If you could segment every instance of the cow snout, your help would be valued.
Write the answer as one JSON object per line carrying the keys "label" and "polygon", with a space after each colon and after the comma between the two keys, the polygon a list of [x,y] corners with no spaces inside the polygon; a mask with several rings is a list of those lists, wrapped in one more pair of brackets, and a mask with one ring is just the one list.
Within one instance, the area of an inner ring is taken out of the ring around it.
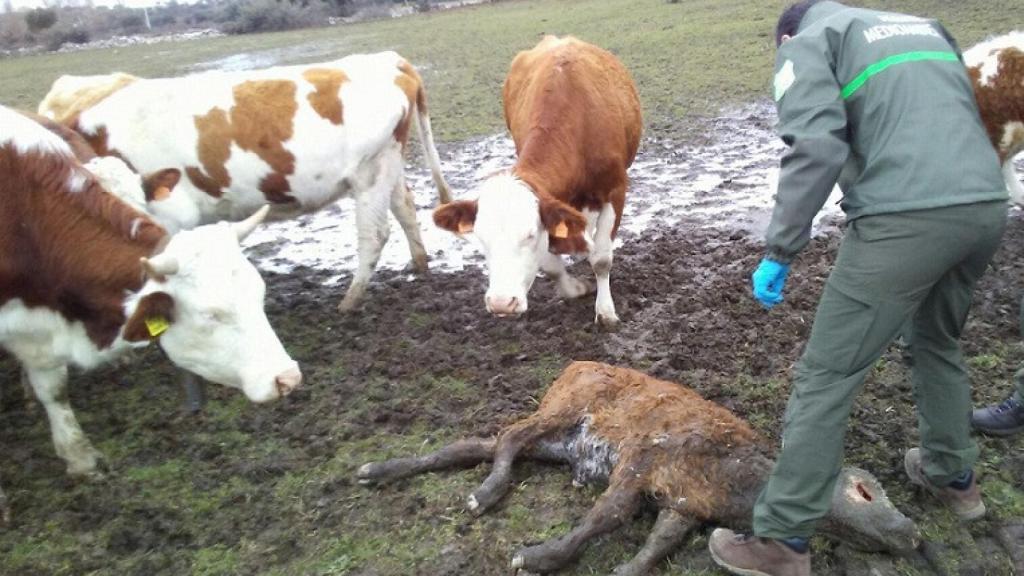
{"label": "cow snout", "polygon": [[301,384],[302,380],[302,375],[298,367],[292,368],[276,377],[275,384],[278,392],[281,397],[287,396]]}
{"label": "cow snout", "polygon": [[488,296],[486,299],[487,309],[493,314],[501,317],[518,314],[522,313],[525,308],[520,306],[520,300],[516,297]]}

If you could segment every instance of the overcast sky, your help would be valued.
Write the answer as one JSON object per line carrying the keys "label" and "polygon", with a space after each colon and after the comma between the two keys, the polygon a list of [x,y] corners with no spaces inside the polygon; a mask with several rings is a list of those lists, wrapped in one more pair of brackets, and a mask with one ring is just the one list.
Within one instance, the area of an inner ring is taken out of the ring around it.
{"label": "overcast sky", "polygon": [[[70,5],[85,4],[85,0],[48,0],[48,2],[41,0],[11,0],[11,4],[15,10],[27,9],[45,6],[47,3],[54,4],[58,2]],[[98,6],[113,6],[120,5],[128,7],[137,7],[152,6],[158,4],[166,3],[166,0],[93,0],[93,5]],[[6,5],[6,0],[0,0],[0,11],[2,11]],[[196,0],[178,0],[179,3],[192,3]]]}

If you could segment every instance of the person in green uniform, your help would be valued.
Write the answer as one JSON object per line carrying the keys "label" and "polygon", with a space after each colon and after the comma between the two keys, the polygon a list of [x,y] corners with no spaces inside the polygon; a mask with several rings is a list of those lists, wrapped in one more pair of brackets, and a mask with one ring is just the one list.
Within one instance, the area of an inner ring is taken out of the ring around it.
{"label": "person in green uniform", "polygon": [[913,380],[921,444],[904,455],[909,480],[925,488],[965,520],[981,517],[985,510],[972,469],[979,450],[970,435],[971,404],[969,383],[958,340],[971,303],[972,290],[998,247],[1007,219],[1007,194],[995,152],[987,138],[957,43],[938,22],[913,16],[849,7],[833,1],[804,1],[785,10],[778,24],[774,93],[779,115],[779,133],[789,149],[783,156],[775,206],[767,234],[767,254],[752,275],[754,296],[768,309],[780,303],[791,262],[809,241],[812,221],[838,182],[848,227],[820,301],[808,343],[795,371],[791,395],[785,414],[781,448],[773,470],[754,507],[752,536],[717,528],[708,543],[715,562],[736,574],[810,575],[809,538],[828,509],[843,457],[843,442],[852,405],[868,371],[908,320],[913,320]]}

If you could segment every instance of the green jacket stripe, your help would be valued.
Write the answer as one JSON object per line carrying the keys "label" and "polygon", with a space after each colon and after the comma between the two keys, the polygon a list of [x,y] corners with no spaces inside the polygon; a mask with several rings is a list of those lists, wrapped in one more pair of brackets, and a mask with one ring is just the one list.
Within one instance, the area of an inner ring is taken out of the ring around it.
{"label": "green jacket stripe", "polygon": [[843,99],[848,99],[862,87],[871,77],[884,71],[890,67],[895,65],[909,62],[930,61],[939,61],[960,62],[958,55],[953,52],[929,51],[913,51],[894,55],[886,58],[869,66],[843,88],[841,94]]}

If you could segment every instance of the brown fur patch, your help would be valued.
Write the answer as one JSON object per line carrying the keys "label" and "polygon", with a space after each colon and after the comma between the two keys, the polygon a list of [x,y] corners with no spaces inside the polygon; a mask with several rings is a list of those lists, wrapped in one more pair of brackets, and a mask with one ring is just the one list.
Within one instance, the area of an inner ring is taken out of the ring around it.
{"label": "brown fur patch", "polygon": [[294,117],[298,109],[295,84],[290,81],[278,80],[244,82],[234,87],[235,104],[231,110],[231,122],[234,140],[241,149],[255,153],[275,171],[285,175],[294,173],[294,155],[283,147],[283,143],[292,138]]}
{"label": "brown fur patch", "polygon": [[[0,306],[12,299],[20,299],[28,306],[47,307],[69,320],[82,322],[90,339],[102,348],[112,343],[125,321],[123,306],[125,294],[142,287],[142,271],[139,259],[153,253],[166,234],[161,227],[105,190],[72,158],[54,154],[19,154],[10,146],[2,146],[0,152],[0,233]],[[66,194],[66,183],[73,172],[86,175],[85,187],[74,194]]]}
{"label": "brown fur patch", "polygon": [[[1015,48],[1008,48],[999,53],[997,73],[989,79],[988,85],[979,85],[981,71],[980,67],[969,68],[968,73],[974,85],[975,93],[981,115],[987,131],[999,154],[1001,162],[1005,162],[1013,149],[1001,146],[1005,136],[1006,127],[1012,122],[1024,122],[1024,52]],[[1017,137],[1024,141],[1024,135]]]}
{"label": "brown fur patch", "polygon": [[426,96],[421,76],[408,61],[402,60],[398,65],[399,74],[395,77],[395,85],[405,94],[409,104],[406,113],[394,130],[395,140],[405,146],[408,141],[409,134],[414,115],[418,109],[421,114],[427,114]]}
{"label": "brown fur patch", "polygon": [[75,121],[72,125],[73,130],[82,135],[85,140],[97,156],[112,156],[120,159],[130,168],[134,171],[134,167],[119,151],[108,146],[108,132],[105,126],[99,126],[93,134],[83,132]]}
{"label": "brown fur patch", "polygon": [[185,172],[190,182],[198,189],[213,197],[222,197],[223,191],[219,183],[204,174],[200,168],[192,166],[187,166]]}
{"label": "brown fur patch", "polygon": [[69,146],[77,159],[83,163],[87,163],[98,156],[87,140],[80,134],[71,128],[41,115],[19,110],[18,112],[39,124],[51,132],[62,138]]}
{"label": "brown fur patch", "polygon": [[260,183],[259,188],[264,195],[266,199],[272,203],[279,204],[293,203],[298,201],[294,197],[288,194],[291,190],[290,185],[285,175],[275,172],[264,177]]}
{"label": "brown fur patch", "polygon": [[173,322],[174,302],[172,297],[164,292],[154,292],[143,297],[139,302],[133,314],[126,323],[123,332],[123,337],[126,341],[135,342],[154,340],[158,338],[151,335],[145,320],[157,317],[161,317],[169,322]]}
{"label": "brown fur patch", "polygon": [[187,167],[186,172],[191,182],[199,189],[214,197],[221,197],[225,188],[231,185],[231,179],[225,165],[231,154],[232,128],[226,112],[219,108],[213,108],[206,115],[194,117],[194,122],[198,132],[197,155],[205,173],[200,172],[199,168]]}
{"label": "brown fur patch", "polygon": [[336,125],[341,125],[344,121],[344,114],[343,103],[340,97],[340,88],[344,83],[349,81],[348,77],[342,70],[319,68],[313,68],[303,72],[303,77],[316,88],[316,92],[309,94],[308,99],[312,107],[320,116]]}

